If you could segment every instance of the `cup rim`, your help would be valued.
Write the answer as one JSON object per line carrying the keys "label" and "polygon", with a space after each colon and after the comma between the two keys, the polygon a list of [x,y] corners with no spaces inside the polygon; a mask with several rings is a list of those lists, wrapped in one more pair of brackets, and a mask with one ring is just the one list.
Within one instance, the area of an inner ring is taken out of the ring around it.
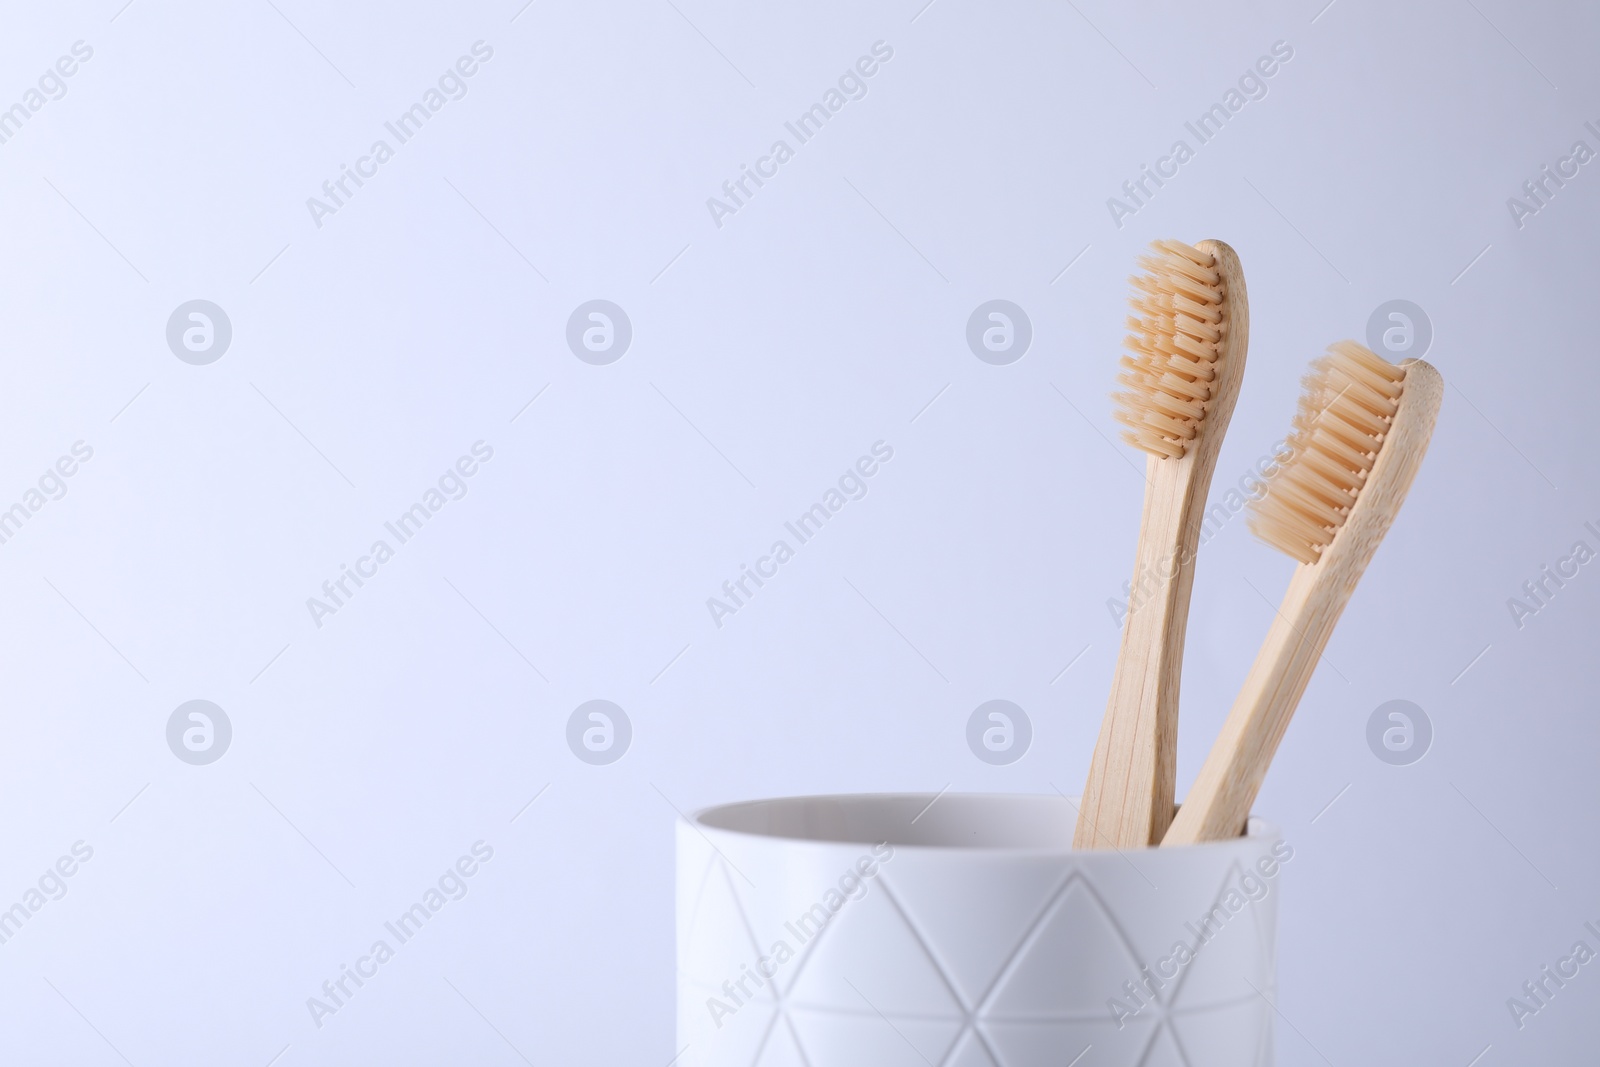
{"label": "cup rim", "polygon": [[[950,792],[884,791],[870,792],[801,794],[773,797],[760,797],[705,806],[680,817],[679,823],[705,835],[708,831],[795,848],[813,847],[828,848],[878,843],[845,836],[821,837],[720,825],[707,818],[752,809],[761,805],[831,802],[926,802],[930,808],[935,801],[1016,802],[1065,802],[1076,816],[1080,798],[1058,793]],[[1283,838],[1281,826],[1252,813],[1247,821],[1246,832],[1238,837],[1201,843],[1133,849],[1105,849],[1082,851],[1053,844],[968,845],[957,842],[931,843],[890,841],[894,849],[932,855],[940,853],[982,856],[1021,855],[1072,858],[1164,852],[1174,855]]]}

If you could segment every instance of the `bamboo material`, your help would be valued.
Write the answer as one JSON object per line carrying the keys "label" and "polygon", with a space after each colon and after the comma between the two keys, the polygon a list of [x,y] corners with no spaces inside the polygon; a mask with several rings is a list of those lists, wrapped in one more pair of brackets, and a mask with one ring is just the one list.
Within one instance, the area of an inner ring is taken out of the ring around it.
{"label": "bamboo material", "polygon": [[[1355,501],[1313,562],[1303,562],[1296,571],[1267,636],[1219,736],[1162,844],[1179,846],[1241,835],[1271,760],[1337,622],[1364,571],[1399,510],[1426,452],[1442,398],[1443,380],[1432,366],[1419,360],[1401,365],[1403,387],[1370,469],[1357,483]],[[1264,517],[1263,537],[1278,545],[1286,527]],[[1320,452],[1317,439],[1306,446],[1312,454]]]}
{"label": "bamboo material", "polygon": [[[1213,361],[1197,375],[1185,373],[1184,387],[1211,372],[1208,400],[1187,410],[1198,414],[1186,425],[1187,442],[1164,430],[1177,424],[1160,413],[1142,416],[1137,406],[1149,396],[1153,405],[1170,412],[1171,397],[1157,392],[1156,371],[1144,371],[1125,358],[1133,374],[1121,379],[1135,388],[1138,375],[1146,388],[1121,398],[1134,417],[1119,416],[1135,429],[1124,437],[1148,451],[1147,480],[1130,602],[1115,674],[1073,836],[1075,849],[1147,847],[1161,841],[1174,812],[1177,717],[1184,641],[1198,541],[1210,482],[1243,377],[1248,345],[1248,306],[1243,273],[1236,253],[1222,241],[1202,241],[1194,248],[1213,257],[1221,298],[1222,318]],[[1181,357],[1168,364],[1166,373],[1201,365],[1181,362]],[[1151,302],[1136,295],[1135,308]],[[1152,593],[1142,597],[1141,589],[1154,585]]]}

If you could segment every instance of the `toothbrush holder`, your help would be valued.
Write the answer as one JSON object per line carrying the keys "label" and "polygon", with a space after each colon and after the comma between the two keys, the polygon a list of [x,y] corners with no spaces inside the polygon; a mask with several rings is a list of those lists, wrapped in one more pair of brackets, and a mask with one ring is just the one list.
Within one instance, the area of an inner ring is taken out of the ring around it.
{"label": "toothbrush holder", "polygon": [[1168,849],[1072,851],[1076,804],[1061,795],[837,794],[763,800],[709,807],[678,821],[676,839],[678,1067],[1065,1067],[1087,1056],[1093,1067],[1271,1064],[1277,896],[1293,851],[1271,824],[1252,818],[1243,837]]}

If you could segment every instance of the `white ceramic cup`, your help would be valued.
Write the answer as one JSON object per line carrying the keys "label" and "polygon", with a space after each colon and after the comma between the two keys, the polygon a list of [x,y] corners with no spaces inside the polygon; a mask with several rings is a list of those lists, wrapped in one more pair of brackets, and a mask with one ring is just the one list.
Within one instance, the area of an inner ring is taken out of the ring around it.
{"label": "white ceramic cup", "polygon": [[771,799],[707,808],[677,826],[678,1066],[687,1067],[1111,1067],[1247,1067],[1271,1063],[1277,895],[1293,851],[1270,825],[1252,818],[1247,835],[1230,841],[1166,849],[1072,852],[1076,807],[1060,795],[882,794]]}

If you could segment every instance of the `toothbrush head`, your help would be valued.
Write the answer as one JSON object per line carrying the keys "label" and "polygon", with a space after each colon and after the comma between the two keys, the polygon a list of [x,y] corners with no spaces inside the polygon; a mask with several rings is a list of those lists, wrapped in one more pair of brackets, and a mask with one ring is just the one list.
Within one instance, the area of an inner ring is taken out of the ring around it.
{"label": "toothbrush head", "polygon": [[1259,538],[1304,564],[1315,564],[1343,526],[1370,477],[1399,411],[1409,366],[1433,371],[1418,360],[1404,365],[1393,365],[1352,340],[1335,343],[1311,367],[1287,443],[1288,454],[1263,496],[1251,502],[1250,528]]}
{"label": "toothbrush head", "polygon": [[1132,277],[1131,311],[1118,381],[1124,390],[1114,394],[1115,418],[1126,426],[1121,436],[1128,443],[1160,458],[1182,458],[1199,432],[1217,390],[1220,363],[1229,348],[1230,313],[1229,296],[1216,254],[1175,240],[1159,240],[1138,262],[1144,274]]}

